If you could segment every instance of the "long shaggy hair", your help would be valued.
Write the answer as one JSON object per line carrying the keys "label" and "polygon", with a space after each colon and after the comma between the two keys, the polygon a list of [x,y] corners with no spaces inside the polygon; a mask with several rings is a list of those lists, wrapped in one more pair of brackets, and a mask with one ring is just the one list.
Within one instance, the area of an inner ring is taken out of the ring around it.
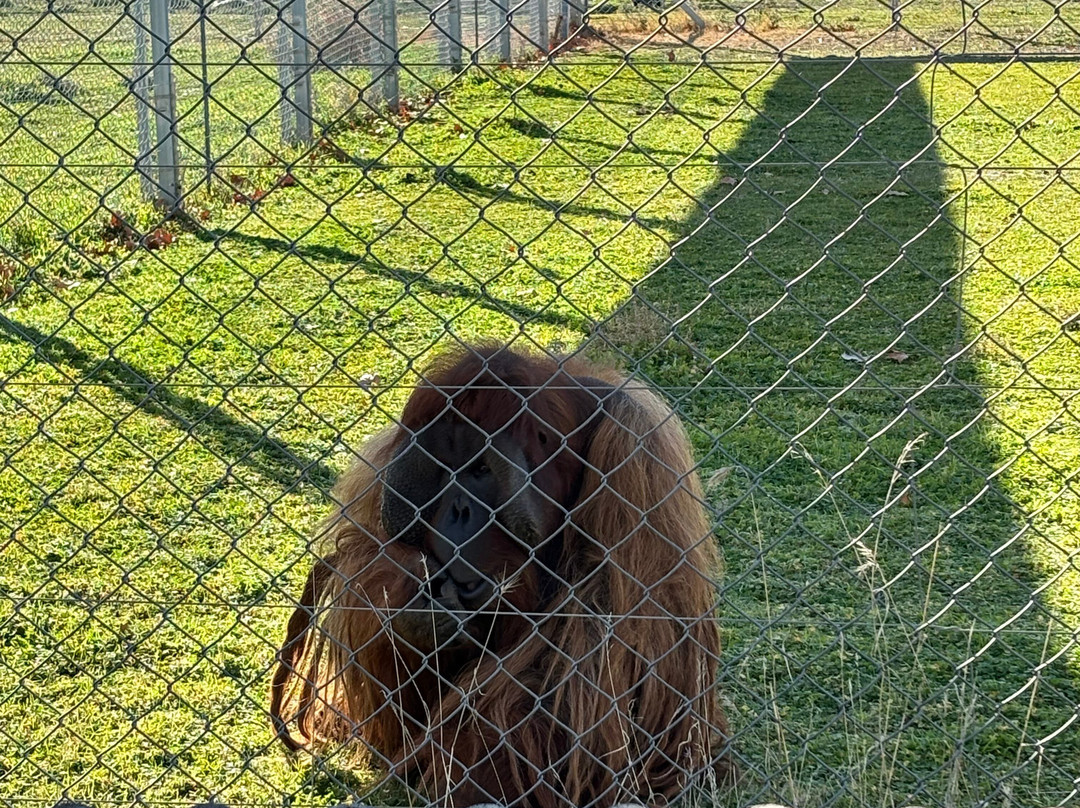
{"label": "long shaggy hair", "polygon": [[[454,806],[488,802],[544,808],[607,806],[630,799],[665,805],[696,785],[728,781],[732,775],[727,728],[717,689],[720,647],[716,619],[718,558],[687,438],[676,416],[654,393],[608,369],[524,354],[500,346],[479,346],[442,358],[414,391],[398,424],[372,438],[333,491],[339,507],[324,526],[327,550],[312,569],[288,627],[272,686],[271,710],[278,733],[290,748],[341,740],[357,741],[370,760]],[[424,430],[447,430],[460,421],[495,436],[513,441],[526,459],[529,488],[557,529],[526,551],[509,539],[485,540],[483,571],[497,582],[481,635],[444,642],[435,603],[423,599],[439,564],[415,544],[387,534],[387,471]],[[400,629],[402,615],[426,603],[432,627],[427,641]]]}

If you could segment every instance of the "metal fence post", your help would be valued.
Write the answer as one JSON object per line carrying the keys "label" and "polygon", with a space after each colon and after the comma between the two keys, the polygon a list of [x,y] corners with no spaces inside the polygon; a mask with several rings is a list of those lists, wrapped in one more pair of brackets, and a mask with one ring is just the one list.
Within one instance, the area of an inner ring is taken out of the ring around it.
{"label": "metal fence post", "polygon": [[173,83],[168,0],[150,0],[150,33],[153,68],[153,102],[156,120],[156,142],[154,149],[156,154],[158,199],[167,207],[173,208],[180,204],[179,155],[176,129],[175,94]]}
{"label": "metal fence post", "polygon": [[254,29],[254,40],[261,39],[265,30],[265,7],[264,0],[254,0],[254,17],[253,21]]}
{"label": "metal fence post", "polygon": [[488,35],[488,23],[486,7],[483,11],[483,20],[482,17],[481,0],[465,0],[469,6],[469,34],[471,46],[470,62],[474,65],[479,64],[484,49],[480,46]]}
{"label": "metal fence post", "polygon": [[382,94],[384,100],[391,110],[396,110],[400,107],[399,86],[399,60],[397,35],[396,0],[382,0],[381,8],[382,28],[382,36],[380,42],[380,46],[382,74]]}
{"label": "metal fence post", "polygon": [[560,14],[558,20],[558,24],[557,39],[560,44],[565,43],[569,38],[569,15],[570,5],[569,0],[561,0],[560,5]]}
{"label": "metal fence post", "polygon": [[462,19],[461,0],[448,0],[447,11],[447,25],[446,36],[448,40],[448,47],[449,63],[452,70],[456,72],[462,70]]}
{"label": "metal fence post", "polygon": [[286,18],[284,5],[276,8],[277,17],[272,24],[277,27],[276,38],[276,58],[278,69],[278,88],[280,95],[279,105],[281,121],[281,137],[283,143],[294,143],[296,139],[296,111],[290,99],[290,94],[294,79],[293,61],[291,57],[292,45]]}
{"label": "metal fence post", "polygon": [[510,4],[513,0],[494,0],[498,9],[499,37],[499,60],[501,64],[509,64],[511,60],[511,47]]}
{"label": "metal fence post", "polygon": [[311,142],[313,129],[311,80],[312,62],[309,53],[306,0],[292,0],[291,5],[293,82],[292,95],[296,119],[295,142],[304,143]]}
{"label": "metal fence post", "polygon": [[706,30],[707,24],[706,22],[697,11],[689,0],[683,0],[680,7],[692,21],[698,34],[702,33]]}
{"label": "metal fence post", "polygon": [[201,67],[203,119],[204,129],[204,160],[206,189],[210,189],[214,163],[212,150],[210,105],[211,89],[208,72],[209,64],[209,56],[207,48],[207,0],[198,0]]}
{"label": "metal fence post", "polygon": [[147,0],[134,0],[129,12],[134,20],[134,52],[132,82],[132,93],[135,99],[136,125],[136,146],[135,169],[139,176],[140,187],[143,198],[150,200],[155,198],[155,180],[151,166],[152,142],[150,116],[152,106],[151,102],[150,57],[147,30],[148,25]]}
{"label": "metal fence post", "polygon": [[541,52],[545,54],[549,53],[550,47],[549,0],[536,0],[537,4],[537,32],[538,46]]}
{"label": "metal fence post", "polygon": [[584,8],[585,0],[568,0],[569,20],[570,33],[577,33],[581,28],[583,24]]}

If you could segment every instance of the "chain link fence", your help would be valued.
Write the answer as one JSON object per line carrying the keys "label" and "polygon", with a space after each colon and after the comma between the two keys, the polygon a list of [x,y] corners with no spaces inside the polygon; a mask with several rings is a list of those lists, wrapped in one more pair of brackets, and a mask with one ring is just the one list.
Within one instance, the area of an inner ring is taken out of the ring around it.
{"label": "chain link fence", "polygon": [[660,804],[834,806],[1080,805],[1080,786],[1080,3],[1073,0],[705,0],[668,6],[540,0],[0,0],[0,803],[146,805]]}

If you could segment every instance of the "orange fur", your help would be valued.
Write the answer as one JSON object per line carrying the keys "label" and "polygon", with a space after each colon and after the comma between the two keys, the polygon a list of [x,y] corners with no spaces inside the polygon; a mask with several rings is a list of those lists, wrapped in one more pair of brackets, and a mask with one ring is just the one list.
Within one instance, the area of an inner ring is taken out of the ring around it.
{"label": "orange fur", "polygon": [[[288,745],[351,738],[402,777],[413,775],[427,793],[458,807],[489,801],[540,808],[603,807],[636,799],[651,805],[670,803],[695,784],[726,781],[732,776],[726,724],[717,693],[720,645],[714,618],[718,560],[688,442],[678,419],[654,393],[607,370],[515,354],[512,377],[496,379],[529,401],[527,408],[567,436],[579,425],[564,422],[573,410],[557,388],[585,375],[624,390],[608,401],[583,458],[585,474],[562,533],[562,552],[557,571],[563,584],[537,615],[536,592],[527,575],[502,598],[506,621],[496,644],[461,660],[440,652],[430,659],[395,638],[387,618],[411,602],[425,574],[419,553],[387,541],[380,522],[381,485],[378,476],[408,431],[395,427],[374,438],[334,491],[341,508],[326,525],[331,550],[313,569],[287,635],[273,683],[271,709],[280,734]],[[487,357],[500,349],[483,347],[438,362],[405,410],[414,413],[434,388],[465,386],[486,429],[496,430],[511,420],[504,392],[480,389],[474,356]]]}

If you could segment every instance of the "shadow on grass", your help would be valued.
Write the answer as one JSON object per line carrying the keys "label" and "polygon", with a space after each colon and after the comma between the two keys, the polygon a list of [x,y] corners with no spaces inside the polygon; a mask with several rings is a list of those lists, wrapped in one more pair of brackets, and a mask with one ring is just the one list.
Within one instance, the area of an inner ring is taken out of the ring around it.
{"label": "shadow on grass", "polygon": [[[553,139],[560,143],[573,143],[599,149],[614,156],[621,149],[623,154],[631,155],[638,154],[647,156],[657,160],[663,156],[673,157],[679,160],[687,158],[685,150],[672,149],[641,145],[635,142],[624,142],[620,144],[609,143],[600,139],[577,136],[560,130],[554,131],[536,120],[511,117],[504,119],[506,126],[523,136],[536,139]],[[605,99],[604,104],[610,103]]]}
{"label": "shadow on grass", "polygon": [[422,272],[389,267],[371,260],[368,256],[331,245],[313,243],[293,244],[284,239],[229,230],[198,230],[195,236],[206,243],[240,243],[272,251],[281,255],[296,255],[310,263],[332,262],[358,268],[368,274],[382,277],[401,283],[406,287],[415,287],[436,295],[450,295],[472,301],[480,307],[523,323],[541,323],[584,331],[586,324],[584,318],[531,307],[493,297],[483,291],[478,283],[476,287],[454,282],[439,281]]}
{"label": "shadow on grass", "polygon": [[960,240],[947,215],[945,178],[933,162],[931,117],[911,66],[891,63],[834,64],[794,61],[750,100],[760,113],[722,165],[738,185],[717,184],[707,196],[712,215],[689,223],[671,258],[640,284],[630,302],[599,329],[598,351],[623,351],[661,389],[687,392],[675,398],[708,469],[736,468],[712,495],[727,569],[721,617],[727,639],[727,689],[752,801],[804,805],[1064,804],[1073,792],[1080,733],[1068,731],[1080,693],[1063,653],[1069,627],[1042,602],[1030,547],[1042,538],[991,475],[1001,465],[973,367],[953,358],[963,331],[952,278],[960,265]]}
{"label": "shadow on grass", "polygon": [[319,460],[306,460],[263,430],[239,420],[200,399],[175,393],[167,384],[154,379],[144,371],[118,359],[96,356],[61,337],[48,335],[33,327],[0,314],[0,338],[32,345],[38,358],[57,368],[70,368],[76,371],[79,384],[105,384],[115,393],[143,411],[170,420],[183,432],[196,435],[206,448],[229,464],[244,464],[288,491],[308,480],[322,490],[329,490],[337,473]]}
{"label": "shadow on grass", "polygon": [[[542,198],[536,190],[529,188],[530,194],[519,193],[505,188],[498,188],[482,183],[466,171],[450,167],[440,171],[440,177],[446,184],[465,195],[471,193],[495,203],[506,202],[530,206],[547,214],[570,215],[592,217],[609,221],[626,222],[634,208],[628,206],[612,207],[574,202],[565,203]],[[665,229],[677,231],[684,226],[683,222],[672,218],[635,214],[634,219],[635,223],[650,230]],[[564,137],[559,133],[555,139],[582,143],[586,142],[598,147],[616,149],[598,141],[587,141],[581,138]]]}
{"label": "shadow on grass", "polygon": [[[574,90],[569,90],[545,84],[530,83],[523,88],[532,94],[542,98],[571,101],[582,103],[596,103],[600,106],[619,106],[648,109],[651,104],[657,104],[656,98],[644,101],[639,98],[631,98],[611,97],[612,94],[593,95],[584,87]],[[715,123],[710,115],[684,109],[679,114],[686,118],[696,119],[707,126]],[[664,95],[667,88],[666,84],[652,80],[648,82],[658,95]],[[637,79],[644,78],[640,72],[636,72]]]}

